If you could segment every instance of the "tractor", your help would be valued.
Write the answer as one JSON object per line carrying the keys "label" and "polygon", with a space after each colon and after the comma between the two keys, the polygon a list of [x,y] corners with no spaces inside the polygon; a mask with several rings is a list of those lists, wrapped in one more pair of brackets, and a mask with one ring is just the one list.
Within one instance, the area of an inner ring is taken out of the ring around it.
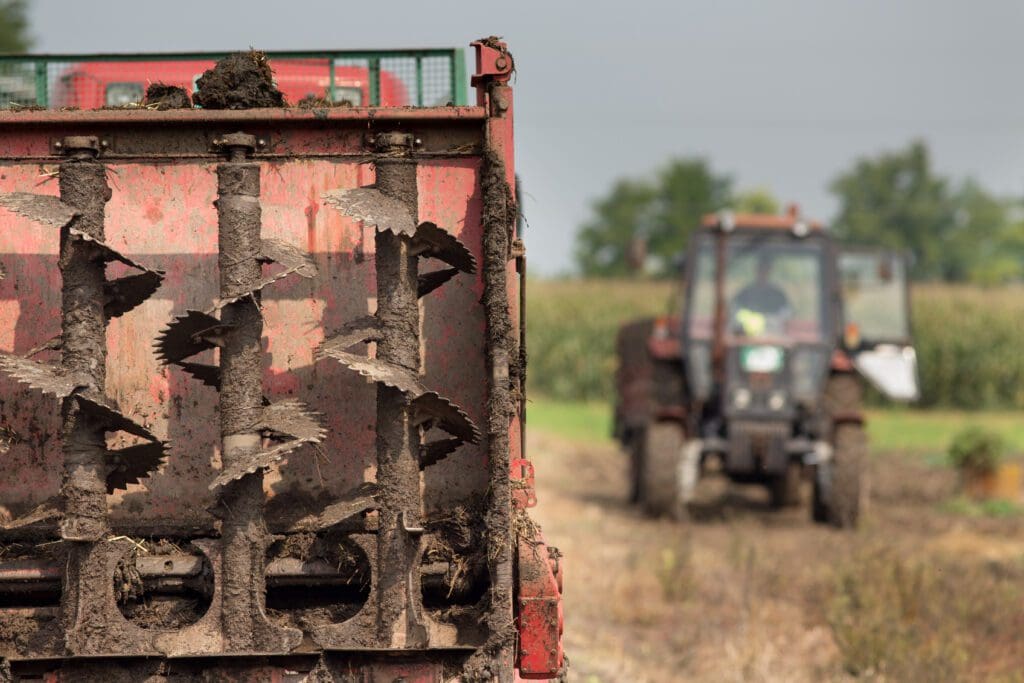
{"label": "tractor", "polygon": [[631,499],[653,515],[685,520],[702,474],[719,469],[732,482],[767,486],[773,508],[801,504],[807,479],[812,483],[812,519],[843,528],[855,526],[865,501],[867,442],[863,409],[865,382],[891,400],[912,401],[918,397],[916,354],[911,343],[906,259],[902,254],[876,249],[842,249],[820,223],[803,220],[793,207],[784,215],[720,213],[706,216],[694,234],[682,263],[681,310],[663,317],[629,322],[619,330],[614,434],[630,457]]}

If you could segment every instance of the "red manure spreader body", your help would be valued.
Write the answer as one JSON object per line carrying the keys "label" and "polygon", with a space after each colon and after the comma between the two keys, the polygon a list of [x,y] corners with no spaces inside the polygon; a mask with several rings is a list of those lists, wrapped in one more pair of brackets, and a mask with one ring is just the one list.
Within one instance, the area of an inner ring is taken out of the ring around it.
{"label": "red manure spreader body", "polygon": [[512,57],[500,40],[476,41],[475,104],[434,107],[393,106],[219,110],[130,109],[0,111],[0,446],[0,681],[504,681],[557,678],[563,670],[560,560],[526,512],[535,502],[532,466],[523,454],[524,364],[521,275],[525,267],[514,196]]}

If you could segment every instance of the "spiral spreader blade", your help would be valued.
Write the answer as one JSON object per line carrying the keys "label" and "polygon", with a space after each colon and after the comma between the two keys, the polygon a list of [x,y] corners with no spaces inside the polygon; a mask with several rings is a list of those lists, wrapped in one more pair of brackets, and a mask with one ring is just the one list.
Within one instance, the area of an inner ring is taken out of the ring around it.
{"label": "spiral spreader blade", "polygon": [[411,397],[418,396],[426,391],[413,372],[403,368],[380,360],[330,348],[323,348],[323,356],[335,359],[361,375],[374,381],[396,389]]}
{"label": "spiral spreader blade", "polygon": [[321,425],[315,414],[307,410],[301,402],[294,400],[286,400],[265,407],[255,429],[266,432],[269,439],[285,439],[284,442],[270,448],[254,452],[232,466],[223,468],[220,474],[208,488],[213,490],[280,461],[284,456],[305,444],[313,444],[321,442],[326,437],[326,431]]}
{"label": "spiral spreader blade", "polygon": [[113,451],[108,451],[106,455],[110,469],[106,479],[107,493],[111,494],[117,489],[126,489],[128,484],[138,484],[143,479],[150,476],[154,472],[163,464],[166,453],[166,444],[161,442],[148,442]]}
{"label": "spiral spreader blade", "polygon": [[320,348],[323,356],[333,358],[361,375],[381,384],[394,388],[404,393],[410,400],[415,422],[428,429],[435,426],[468,443],[478,443],[480,436],[479,431],[467,414],[446,398],[426,389],[415,374],[404,368],[372,358],[365,357],[329,346]]}
{"label": "spiral spreader blade", "polygon": [[285,268],[288,273],[294,273],[305,278],[315,277],[317,273],[317,268],[310,255],[305,251],[295,246],[277,239],[265,238],[261,240],[260,261],[277,263]]}
{"label": "spiral spreader blade", "polygon": [[87,233],[73,228],[69,230],[71,235],[77,239],[91,244],[97,249],[99,260],[106,262],[111,262],[116,261],[141,271],[146,272],[158,272],[143,265],[122,254],[104,242],[95,238]]}
{"label": "spiral spreader blade", "polygon": [[104,286],[104,292],[107,299],[104,308],[105,315],[109,319],[119,317],[141,304],[156,292],[164,278],[164,273],[157,271],[146,271],[142,273],[120,278],[106,282]]}
{"label": "spiral spreader blade", "polygon": [[457,437],[450,437],[452,438],[440,439],[423,443],[420,447],[419,453],[420,469],[422,470],[439,462],[455,451],[464,443],[463,440]]}
{"label": "spiral spreader blade", "polygon": [[310,443],[320,442],[326,435],[326,431],[322,426],[316,413],[307,410],[305,405],[299,401],[290,399],[265,406],[260,421],[257,425],[257,429]]}
{"label": "spiral spreader blade", "polygon": [[322,195],[326,203],[336,208],[344,215],[363,222],[366,226],[374,226],[377,230],[391,232],[397,235],[413,236],[416,231],[416,220],[404,202],[386,195],[372,186],[358,188],[333,190]]}
{"label": "spiral spreader blade", "polygon": [[466,413],[448,399],[434,392],[426,392],[412,400],[413,418],[416,423],[425,427],[437,427],[465,442],[474,444],[478,443],[481,435],[478,429]]}
{"label": "spiral spreader blade", "polygon": [[85,377],[67,374],[60,366],[52,365],[5,353],[0,353],[0,369],[17,381],[41,392],[62,399],[70,395],[79,389],[88,385],[89,379]]}
{"label": "spiral spreader blade", "polygon": [[52,498],[45,501],[25,514],[12,520],[0,524],[0,529],[7,530],[19,529],[42,522],[61,518],[63,515],[61,508],[61,504],[59,498]]}
{"label": "spiral spreader blade", "polygon": [[24,192],[12,192],[8,193],[0,193],[0,205],[24,217],[39,223],[58,228],[68,224],[79,212],[74,208],[63,202],[59,197],[50,195],[42,195]]}
{"label": "spiral spreader blade", "polygon": [[62,335],[57,334],[24,354],[24,358],[30,358],[44,351],[60,351],[62,348]]}
{"label": "spiral spreader blade", "polygon": [[460,272],[458,268],[444,268],[427,273],[418,275],[418,282],[417,295],[420,299],[443,285]]}
{"label": "spiral spreader blade", "polygon": [[293,532],[314,531],[322,531],[342,523],[362,513],[374,510],[378,508],[379,485],[374,482],[364,482],[351,490],[343,494],[332,503],[324,508],[320,514],[306,516],[293,523],[289,530]]}
{"label": "spiral spreader blade", "polygon": [[350,347],[356,344],[379,340],[381,327],[379,319],[374,316],[367,316],[350,321],[342,326],[339,330],[328,337],[318,346],[314,357],[320,358],[331,357],[334,352],[343,352]]}
{"label": "spiral spreader blade", "polygon": [[413,239],[413,244],[420,251],[420,255],[435,258],[465,273],[476,273],[476,260],[465,244],[450,233],[433,223],[425,222],[417,226]]}
{"label": "spiral spreader blade", "polygon": [[203,351],[215,348],[216,344],[202,334],[221,327],[221,321],[207,313],[189,309],[184,316],[177,316],[172,321],[158,336],[155,344],[158,359],[165,364],[178,363]]}
{"label": "spiral spreader blade", "polygon": [[126,416],[106,397],[92,391],[88,391],[74,395],[81,410],[88,415],[105,426],[105,431],[112,432],[120,431],[146,439],[151,442],[158,442],[159,440],[148,428]]}

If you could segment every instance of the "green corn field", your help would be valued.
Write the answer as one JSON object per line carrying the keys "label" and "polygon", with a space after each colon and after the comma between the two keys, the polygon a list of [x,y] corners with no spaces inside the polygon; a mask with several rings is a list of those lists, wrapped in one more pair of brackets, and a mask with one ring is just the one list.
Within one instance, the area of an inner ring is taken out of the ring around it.
{"label": "green corn field", "polygon": [[[920,406],[968,409],[1001,409],[1024,408],[1024,353],[1020,347],[1024,336],[1024,286],[987,289],[969,286],[929,284],[915,286],[912,291],[912,316],[922,389]],[[674,312],[679,304],[673,283],[661,281],[587,280],[532,280],[528,283],[529,355],[528,378],[531,390],[550,398],[565,400],[611,400],[615,365],[614,346],[617,327],[625,320]]]}

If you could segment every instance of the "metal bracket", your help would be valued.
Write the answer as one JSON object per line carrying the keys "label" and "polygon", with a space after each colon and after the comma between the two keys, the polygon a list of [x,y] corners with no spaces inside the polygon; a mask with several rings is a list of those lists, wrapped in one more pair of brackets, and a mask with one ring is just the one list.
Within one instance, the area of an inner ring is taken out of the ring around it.
{"label": "metal bracket", "polygon": [[412,536],[422,535],[426,530],[423,526],[410,526],[407,524],[405,511],[399,511],[399,524],[406,533]]}
{"label": "metal bracket", "polygon": [[394,131],[387,131],[385,132],[370,132],[366,134],[365,141],[366,146],[380,153],[408,151],[418,146],[422,145],[422,140],[413,134],[404,132]]}
{"label": "metal bracket", "polygon": [[471,42],[476,52],[476,72],[471,78],[471,85],[478,88],[490,82],[507,82],[514,69],[514,62],[512,56],[508,51],[506,43],[492,37]]}
{"label": "metal bracket", "polygon": [[110,144],[105,140],[101,141],[97,136],[67,136],[59,140],[53,141],[53,149],[56,154],[78,158],[95,158]]}
{"label": "metal bracket", "polygon": [[263,148],[266,144],[266,140],[253,135],[239,132],[222,135],[213,141],[212,145],[214,153],[225,154],[233,161],[241,161],[254,153],[257,148]]}
{"label": "metal bracket", "polygon": [[535,484],[535,471],[532,462],[527,459],[515,459],[510,462],[510,477],[512,484],[512,498],[513,506],[518,509],[525,509],[533,507],[537,504]]}
{"label": "metal bracket", "polygon": [[514,70],[514,61],[505,43],[494,37],[471,42],[476,51],[476,72],[471,78],[471,85],[477,89],[477,106],[489,106],[491,116],[502,117],[509,113],[512,106],[511,89],[506,86]]}

